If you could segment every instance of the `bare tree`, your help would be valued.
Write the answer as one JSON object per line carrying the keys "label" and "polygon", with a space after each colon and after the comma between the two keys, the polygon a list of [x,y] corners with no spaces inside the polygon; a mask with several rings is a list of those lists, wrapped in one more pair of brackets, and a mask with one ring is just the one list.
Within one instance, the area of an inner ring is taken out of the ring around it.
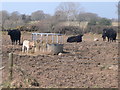
{"label": "bare tree", "polygon": [[20,19],[21,19],[20,14],[18,11],[15,11],[11,13],[10,19],[14,20],[12,21],[16,21]]}
{"label": "bare tree", "polygon": [[81,8],[79,3],[71,2],[64,2],[60,3],[60,5],[56,8],[56,12],[59,11],[60,12],[61,10],[62,14],[63,12],[65,16],[66,15],[68,21],[71,20],[76,20],[77,15],[82,12],[83,12],[83,8]]}
{"label": "bare tree", "polygon": [[58,21],[66,21],[67,20],[67,16],[66,13],[65,13],[62,11],[56,11],[54,17],[55,20]]}
{"label": "bare tree", "polygon": [[[70,24],[70,21],[77,21],[77,18],[80,13],[84,12],[84,10],[80,5],[80,3],[76,2],[62,2],[62,4],[61,2],[57,8],[56,7],[55,15],[53,15],[57,18],[55,19],[57,22],[64,21],[68,21],[67,23],[70,28],[75,29],[73,28],[69,25],[73,25],[74,24]],[[58,25],[54,25],[58,28],[57,26],[60,26]]]}
{"label": "bare tree", "polygon": [[39,20],[43,20],[45,17],[45,15],[43,11],[41,10],[40,10],[33,12],[31,15],[31,19],[34,21]]}
{"label": "bare tree", "polygon": [[24,22],[25,23],[29,23],[27,22],[31,21],[31,16],[23,14],[22,13],[21,18]]}
{"label": "bare tree", "polygon": [[90,13],[84,12],[85,13],[80,13],[77,18],[77,20],[81,22],[82,21],[88,21],[95,20],[95,21],[99,19],[98,15],[94,13]]}
{"label": "bare tree", "polygon": [[7,11],[3,10],[4,11],[0,11],[0,15],[2,18],[1,17],[2,21],[1,19],[2,23],[1,21],[2,25],[1,23],[2,27],[0,28],[4,29],[4,26],[7,19],[8,21],[9,17],[9,13]]}
{"label": "bare tree", "polygon": [[50,19],[52,16],[48,14],[44,14],[45,19]]}
{"label": "bare tree", "polygon": [[[18,11],[14,11],[13,13],[12,11],[9,21],[7,21],[6,25],[8,26],[7,27],[11,28],[15,28],[19,26],[21,26],[25,24],[23,20],[22,21],[22,16],[21,15]],[[8,24],[9,25],[7,25],[7,24]]]}

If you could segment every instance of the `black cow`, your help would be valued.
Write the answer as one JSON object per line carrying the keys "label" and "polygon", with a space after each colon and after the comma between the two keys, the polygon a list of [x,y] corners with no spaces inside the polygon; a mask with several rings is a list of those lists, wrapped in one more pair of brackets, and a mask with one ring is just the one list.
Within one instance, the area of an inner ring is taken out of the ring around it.
{"label": "black cow", "polygon": [[111,42],[116,41],[117,33],[116,31],[111,28],[109,29],[103,29],[102,37],[104,42],[107,36],[108,42],[111,41],[109,42],[113,41]]}
{"label": "black cow", "polygon": [[69,43],[74,42],[82,42],[82,36],[84,35],[80,35],[76,36],[68,37],[67,42],[71,42]]}
{"label": "black cow", "polygon": [[10,35],[11,41],[13,46],[14,42],[16,45],[18,40],[19,42],[19,46],[20,44],[21,32],[19,30],[16,29],[12,30],[8,30],[8,35]]}

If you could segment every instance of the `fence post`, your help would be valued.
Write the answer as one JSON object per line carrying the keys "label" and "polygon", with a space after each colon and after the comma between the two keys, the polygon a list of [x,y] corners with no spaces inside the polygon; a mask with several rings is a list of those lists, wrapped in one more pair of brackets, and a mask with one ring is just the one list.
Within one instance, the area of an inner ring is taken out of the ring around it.
{"label": "fence post", "polygon": [[9,53],[9,80],[12,80],[13,70],[12,71],[13,67],[13,53]]}

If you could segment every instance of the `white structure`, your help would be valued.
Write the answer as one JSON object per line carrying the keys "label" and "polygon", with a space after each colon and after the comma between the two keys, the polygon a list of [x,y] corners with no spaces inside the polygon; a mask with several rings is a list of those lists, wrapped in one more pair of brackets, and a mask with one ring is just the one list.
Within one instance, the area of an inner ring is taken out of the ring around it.
{"label": "white structure", "polygon": [[[48,42],[48,38],[50,39],[51,38],[53,44],[54,43],[58,43],[62,44],[63,42],[63,34],[51,33],[32,33],[32,39],[33,41],[40,40],[42,42],[44,37],[45,40],[47,44]],[[49,36],[50,36],[52,37],[48,37]],[[60,37],[59,38],[59,36],[60,36]]]}
{"label": "white structure", "polygon": [[63,52],[63,45],[64,41],[63,34],[51,33],[32,33],[32,40],[34,41],[38,41],[36,40],[40,41],[41,46],[42,44],[41,49],[38,50],[38,48],[36,48],[36,51],[45,52],[45,51],[49,52],[53,54],[57,54],[61,52]]}

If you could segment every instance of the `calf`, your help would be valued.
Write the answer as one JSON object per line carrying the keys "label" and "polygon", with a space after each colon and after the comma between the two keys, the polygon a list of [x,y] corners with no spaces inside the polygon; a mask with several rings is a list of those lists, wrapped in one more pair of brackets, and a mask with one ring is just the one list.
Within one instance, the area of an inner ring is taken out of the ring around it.
{"label": "calf", "polygon": [[[23,41],[22,52],[27,52],[27,54],[30,48],[31,47],[35,47],[35,43],[32,41],[33,42],[26,40]],[[25,48],[26,48],[26,49],[25,50]]]}

